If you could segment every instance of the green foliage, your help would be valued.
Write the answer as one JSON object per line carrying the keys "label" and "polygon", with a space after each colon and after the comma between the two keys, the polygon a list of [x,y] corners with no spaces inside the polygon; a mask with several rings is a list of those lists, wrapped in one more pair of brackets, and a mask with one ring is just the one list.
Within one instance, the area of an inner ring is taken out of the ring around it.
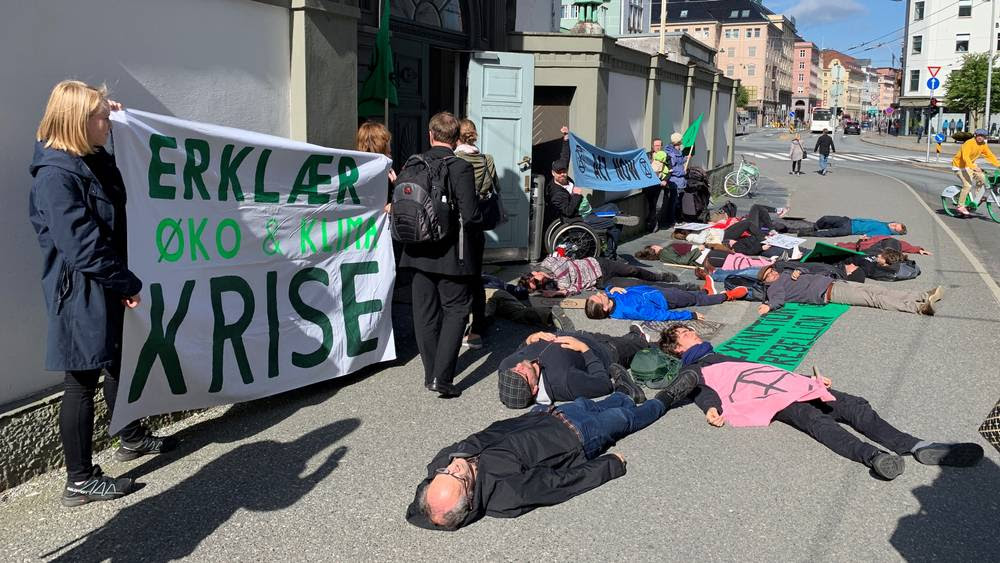
{"label": "green foliage", "polygon": [[[951,72],[944,85],[947,90],[947,95],[944,100],[949,111],[967,112],[971,116],[973,123],[980,124],[983,116],[986,102],[986,87],[988,67],[988,53],[964,54],[962,61],[962,67]],[[991,113],[1000,112],[1000,69],[994,66],[991,104]],[[994,65],[996,61],[994,56]]]}
{"label": "green foliage", "polygon": [[748,89],[744,85],[739,85],[737,91],[736,106],[742,108],[746,107],[749,104],[750,98]]}
{"label": "green foliage", "polygon": [[974,137],[974,134],[969,132],[956,132],[951,136],[955,141],[961,143],[966,141]]}

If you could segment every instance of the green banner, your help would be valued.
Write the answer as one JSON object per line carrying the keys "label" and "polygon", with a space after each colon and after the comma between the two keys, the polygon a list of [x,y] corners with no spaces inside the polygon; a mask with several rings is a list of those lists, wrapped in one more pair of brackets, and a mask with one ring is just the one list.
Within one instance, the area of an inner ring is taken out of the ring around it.
{"label": "green banner", "polygon": [[789,371],[795,370],[814,344],[850,306],[839,304],[813,305],[788,303],[778,310],[766,314],[715,349],[719,353],[755,362],[771,365]]}

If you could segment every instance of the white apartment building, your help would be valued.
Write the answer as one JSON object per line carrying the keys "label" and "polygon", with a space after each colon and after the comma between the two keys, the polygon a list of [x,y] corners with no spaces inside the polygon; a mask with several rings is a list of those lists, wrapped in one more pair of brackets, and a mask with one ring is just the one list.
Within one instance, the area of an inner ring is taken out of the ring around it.
{"label": "white apartment building", "polygon": [[935,91],[934,97],[942,99],[946,92],[944,86],[951,71],[961,67],[962,56],[968,53],[985,52],[989,50],[991,40],[1000,42],[1000,33],[996,30],[990,30],[991,8],[1000,12],[1000,2],[987,0],[907,0],[907,8],[903,52],[903,76],[900,103],[904,135],[919,123],[920,109],[929,105],[930,93],[926,82],[931,76],[927,66],[941,66],[937,75],[942,87]]}

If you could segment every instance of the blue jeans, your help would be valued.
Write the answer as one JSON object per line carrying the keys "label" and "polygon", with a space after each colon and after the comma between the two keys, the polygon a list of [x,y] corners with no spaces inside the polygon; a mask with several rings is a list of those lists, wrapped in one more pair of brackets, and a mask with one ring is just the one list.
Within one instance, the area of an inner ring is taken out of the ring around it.
{"label": "blue jeans", "polygon": [[756,278],[761,268],[757,267],[750,268],[733,270],[727,270],[717,269],[712,272],[711,276],[714,281],[724,282],[727,277],[735,275],[749,276],[750,277]]}
{"label": "blue jeans", "polygon": [[819,166],[821,172],[825,172],[828,166],[829,155],[819,154]]}
{"label": "blue jeans", "polygon": [[662,402],[654,399],[646,401],[637,407],[631,398],[621,393],[617,392],[599,401],[582,398],[559,406],[555,409],[562,413],[581,434],[585,456],[588,460],[596,458],[621,439],[648,426],[665,414],[666,410]]}

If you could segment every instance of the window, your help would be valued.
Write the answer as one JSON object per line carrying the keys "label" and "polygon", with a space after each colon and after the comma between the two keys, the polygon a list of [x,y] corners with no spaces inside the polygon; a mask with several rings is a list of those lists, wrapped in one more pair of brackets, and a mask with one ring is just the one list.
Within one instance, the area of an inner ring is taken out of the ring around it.
{"label": "window", "polygon": [[915,92],[919,90],[920,76],[920,70],[911,70],[910,73],[909,86],[908,90],[911,92]]}
{"label": "window", "polygon": [[804,80],[804,75],[805,74],[802,73],[798,74],[798,80],[799,82],[803,82]]}
{"label": "window", "polygon": [[955,51],[963,53],[968,52],[969,46],[970,34],[956,34],[956,44]]}
{"label": "window", "polygon": [[730,14],[730,18],[737,18],[739,15],[739,10],[732,10]]}
{"label": "window", "polygon": [[752,36],[752,30],[749,28],[746,29],[746,35],[745,33],[746,38],[751,38]]}
{"label": "window", "polygon": [[959,9],[958,16],[961,17],[971,17],[972,13],[972,0],[958,0]]}
{"label": "window", "polygon": [[797,89],[797,91],[799,94],[803,94],[804,92],[804,88],[803,86],[799,86]]}
{"label": "window", "polygon": [[705,38],[708,38],[709,36],[709,28],[703,28],[702,32],[702,36]]}
{"label": "window", "polygon": [[756,67],[754,64],[750,64],[748,65],[747,66],[747,76],[755,76],[756,74]]}
{"label": "window", "polygon": [[800,58],[804,58],[806,56],[805,53],[806,53],[805,50],[800,50],[799,53]]}
{"label": "window", "polygon": [[756,57],[756,47],[752,46],[748,48],[748,56],[751,57]]}
{"label": "window", "polygon": [[754,36],[755,38],[759,38],[760,36],[760,28],[754,28]]}
{"label": "window", "polygon": [[912,54],[920,54],[922,51],[922,36],[913,36],[911,43],[912,48],[911,50]]}
{"label": "window", "polygon": [[680,18],[686,18],[688,14],[688,11],[686,10],[682,10],[680,13]]}
{"label": "window", "polygon": [[729,48],[731,49],[727,49],[727,55],[730,59],[731,58],[735,56],[735,48]]}
{"label": "window", "polygon": [[726,77],[730,77],[734,76],[734,65],[731,64],[726,66]]}
{"label": "window", "polygon": [[[743,10],[741,13],[741,17],[745,18],[749,17],[750,13],[750,11],[748,10]],[[972,1],[970,0],[969,0],[970,2]]]}
{"label": "window", "polygon": [[925,1],[919,1],[914,3],[914,10],[913,21],[921,21],[924,17],[924,7]]}
{"label": "window", "polygon": [[805,69],[805,64],[804,62],[800,62],[798,67],[800,71]]}

